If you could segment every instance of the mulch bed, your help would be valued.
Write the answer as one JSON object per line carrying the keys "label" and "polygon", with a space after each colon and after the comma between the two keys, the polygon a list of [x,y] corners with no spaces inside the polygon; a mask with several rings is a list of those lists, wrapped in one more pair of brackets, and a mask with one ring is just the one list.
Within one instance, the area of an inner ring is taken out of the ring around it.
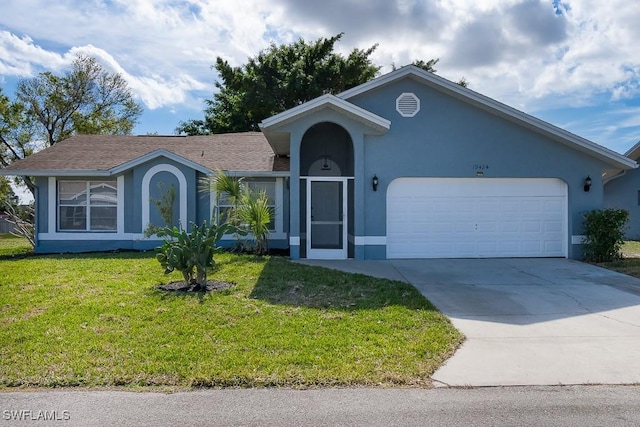
{"label": "mulch bed", "polygon": [[[159,285],[157,289],[167,292],[194,292],[194,285],[190,283],[183,281],[178,281],[174,282],[171,282],[167,284]],[[210,292],[228,289],[236,285],[236,282],[227,282],[215,280],[208,280],[207,283],[206,291]]]}

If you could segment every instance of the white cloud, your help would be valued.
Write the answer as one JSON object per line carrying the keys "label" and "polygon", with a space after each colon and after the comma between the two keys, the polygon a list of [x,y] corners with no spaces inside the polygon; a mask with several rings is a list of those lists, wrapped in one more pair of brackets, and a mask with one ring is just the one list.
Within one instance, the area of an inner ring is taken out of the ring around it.
{"label": "white cloud", "polygon": [[564,106],[579,107],[598,104],[635,101],[640,95],[640,4],[626,0],[569,0],[563,1],[529,0],[326,0],[319,2],[293,0],[57,0],[4,0],[0,20],[0,76],[28,76],[44,69],[60,70],[67,66],[76,52],[92,53],[111,69],[123,74],[138,97],[149,109],[185,105],[200,110],[200,98],[211,96],[215,74],[211,67],[218,55],[238,66],[273,42],[288,43],[300,37],[310,40],[346,32],[338,47],[342,53],[380,43],[372,59],[387,72],[392,64],[403,65],[417,59],[442,58],[436,67],[439,74],[454,81],[465,75],[473,89],[531,113]]}

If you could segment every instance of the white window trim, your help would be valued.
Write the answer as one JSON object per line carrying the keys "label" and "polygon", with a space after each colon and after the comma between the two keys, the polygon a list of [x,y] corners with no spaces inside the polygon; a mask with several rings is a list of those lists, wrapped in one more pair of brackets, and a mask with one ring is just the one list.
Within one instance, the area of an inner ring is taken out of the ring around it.
{"label": "white window trim", "polygon": [[155,174],[162,172],[168,172],[174,175],[178,179],[179,185],[179,220],[182,227],[188,227],[187,214],[187,182],[183,173],[176,166],[165,164],[159,164],[149,169],[145,174],[142,181],[141,195],[142,207],[142,229],[145,230],[150,224],[150,188],[151,180]]}
{"label": "white window trim", "polygon": [[[124,233],[124,175],[116,177],[117,189],[117,198],[116,217],[117,228],[115,232],[107,231],[78,232],[64,231],[58,231],[57,212],[58,208],[57,191],[57,177],[48,177],[48,223],[47,228],[48,232],[44,233],[38,233],[38,240],[131,240],[137,235],[130,233]],[[144,237],[141,233],[140,238]]]}

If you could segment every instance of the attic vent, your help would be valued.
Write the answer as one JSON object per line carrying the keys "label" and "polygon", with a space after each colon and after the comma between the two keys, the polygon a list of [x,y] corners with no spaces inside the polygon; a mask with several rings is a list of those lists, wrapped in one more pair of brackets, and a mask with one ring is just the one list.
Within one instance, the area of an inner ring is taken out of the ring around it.
{"label": "attic vent", "polygon": [[420,100],[415,94],[411,93],[402,93],[396,100],[396,109],[401,116],[406,117],[413,117],[419,112],[420,108]]}

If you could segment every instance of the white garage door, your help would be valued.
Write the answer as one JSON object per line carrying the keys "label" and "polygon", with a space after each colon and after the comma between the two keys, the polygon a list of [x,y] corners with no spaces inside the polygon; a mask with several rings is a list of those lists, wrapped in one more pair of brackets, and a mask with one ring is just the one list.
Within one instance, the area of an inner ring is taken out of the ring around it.
{"label": "white garage door", "polygon": [[567,257],[567,186],[562,180],[549,178],[514,179],[493,178],[398,178],[389,185],[387,193],[387,258],[473,258],[496,257]]}

